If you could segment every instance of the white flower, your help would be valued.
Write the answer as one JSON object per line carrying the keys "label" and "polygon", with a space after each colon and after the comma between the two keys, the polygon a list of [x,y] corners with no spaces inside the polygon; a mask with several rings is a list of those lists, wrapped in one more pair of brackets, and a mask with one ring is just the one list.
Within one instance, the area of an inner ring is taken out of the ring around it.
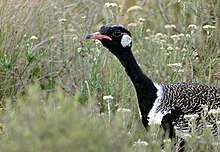
{"label": "white flower", "polygon": [[30,40],[37,40],[39,38],[37,37],[33,35],[34,36],[31,36]]}
{"label": "white flower", "polygon": [[73,38],[73,42],[74,41],[78,40],[78,36],[74,36]]}
{"label": "white flower", "polygon": [[147,40],[151,39],[148,37],[143,38],[146,40]]}
{"label": "white flower", "polygon": [[141,141],[141,139],[140,139],[136,142],[134,142],[133,146],[148,146],[148,143],[145,141]]}
{"label": "white flower", "polygon": [[204,31],[205,29],[208,35],[209,35],[211,30],[215,29],[217,27],[210,25],[204,25],[203,27]]}
{"label": "white flower", "polygon": [[176,25],[172,24],[168,25],[170,24],[163,26],[167,29],[176,28]]}
{"label": "white flower", "polygon": [[139,22],[145,22],[145,19],[143,18],[139,18]]}
{"label": "white flower", "polygon": [[174,40],[172,41],[176,41],[180,40],[179,36],[177,35],[173,35],[170,37]]}
{"label": "white flower", "polygon": [[165,44],[167,42],[163,39],[161,39],[160,42],[161,44]]}
{"label": "white flower", "polygon": [[163,34],[161,33],[157,33],[155,36],[159,38],[162,38],[163,36]]}
{"label": "white flower", "polygon": [[190,29],[192,35],[197,29],[197,26],[193,24],[190,24],[188,27],[188,29]]}
{"label": "white flower", "polygon": [[197,26],[193,24],[191,24],[187,27],[190,29],[196,30],[197,28]]}
{"label": "white flower", "polygon": [[103,96],[103,100],[111,100],[115,98],[110,95],[106,96]]}
{"label": "white flower", "polygon": [[185,34],[186,39],[187,38],[188,38],[192,37],[188,34]]}
{"label": "white flower", "polygon": [[180,51],[183,52],[187,52],[187,50],[188,49],[184,48]]}
{"label": "white flower", "polygon": [[149,33],[152,31],[149,29],[147,29],[146,32]]}
{"label": "white flower", "polygon": [[185,34],[182,33],[178,34],[178,37],[184,37],[184,35]]}
{"label": "white flower", "polygon": [[182,64],[180,63],[173,63],[171,64],[171,63],[166,65],[169,67],[178,67],[182,68]]}
{"label": "white flower", "polygon": [[193,50],[192,54],[194,57],[198,56],[198,52],[194,51]]}
{"label": "white flower", "polygon": [[64,24],[66,21],[66,19],[64,18],[62,18],[58,21],[62,24]]}
{"label": "white flower", "polygon": [[107,7],[113,7],[111,8],[116,7],[117,7],[119,6],[115,3],[111,3],[107,2],[105,3],[105,7],[109,8]]}
{"label": "white flower", "polygon": [[179,47],[175,47],[175,50],[180,50],[180,48]]}
{"label": "white flower", "polygon": [[163,142],[166,143],[171,143],[171,139],[164,139]]}
{"label": "white flower", "polygon": [[204,24],[203,29],[215,29],[217,27],[210,25],[205,25]]}
{"label": "white flower", "polygon": [[167,50],[172,51],[173,49],[173,47],[172,46],[169,46],[168,45]]}
{"label": "white flower", "polygon": [[117,111],[120,112],[124,113],[125,112],[131,112],[131,110],[130,109],[122,108],[118,108]]}
{"label": "white flower", "polygon": [[130,23],[129,22],[128,27],[136,27],[137,25],[137,23]]}

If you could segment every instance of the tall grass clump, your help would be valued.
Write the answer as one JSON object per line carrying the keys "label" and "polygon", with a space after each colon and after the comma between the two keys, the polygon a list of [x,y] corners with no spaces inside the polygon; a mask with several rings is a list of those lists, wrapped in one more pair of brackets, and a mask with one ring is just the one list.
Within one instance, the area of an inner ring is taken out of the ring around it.
{"label": "tall grass clump", "polygon": [[80,106],[77,101],[79,97],[78,95],[73,96],[68,96],[65,92],[58,88],[53,94],[52,92],[48,98],[46,94],[39,91],[40,86],[38,85],[28,86],[28,91],[26,97],[19,97],[15,105],[12,100],[8,100],[5,108],[1,115],[1,119],[4,124],[3,131],[1,134],[0,145],[1,151],[68,151],[77,151],[81,152],[94,151],[129,151],[131,142],[130,140],[131,136],[128,135],[127,132],[123,132],[122,125],[119,117],[111,120],[113,124],[109,124],[104,114],[102,117],[94,104],[95,99],[90,99],[91,101],[90,105],[86,106]]}

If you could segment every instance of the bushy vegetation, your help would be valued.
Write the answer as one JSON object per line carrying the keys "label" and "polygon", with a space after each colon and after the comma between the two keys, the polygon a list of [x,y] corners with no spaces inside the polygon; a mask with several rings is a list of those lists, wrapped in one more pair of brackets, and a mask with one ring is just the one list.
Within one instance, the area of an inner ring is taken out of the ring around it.
{"label": "bushy vegetation", "polygon": [[[143,127],[138,112],[138,106],[135,91],[129,79],[117,59],[98,42],[85,41],[86,34],[97,31],[101,25],[108,23],[122,24],[130,28],[133,40],[133,52],[144,72],[156,82],[161,83],[166,83],[182,81],[203,83],[209,85],[220,86],[219,74],[220,33],[219,29],[220,21],[220,2],[216,0],[180,0],[176,1],[162,0],[155,1],[129,0],[104,1],[100,0],[55,0],[51,1],[37,0],[0,0],[0,119],[0,147],[1,151],[127,151],[161,151],[161,144],[164,151],[175,151],[174,141],[163,139],[159,126],[152,127],[147,133]],[[206,128],[202,135],[192,131],[185,148],[189,151],[197,151],[206,150],[219,151],[219,139],[213,139],[210,135],[210,128]],[[114,99],[106,101],[102,98],[110,94]]]}

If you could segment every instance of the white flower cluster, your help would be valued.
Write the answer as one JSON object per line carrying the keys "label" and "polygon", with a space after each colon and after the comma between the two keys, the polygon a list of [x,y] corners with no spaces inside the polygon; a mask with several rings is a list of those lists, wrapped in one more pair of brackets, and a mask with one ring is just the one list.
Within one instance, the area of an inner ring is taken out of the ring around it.
{"label": "white flower cluster", "polygon": [[105,3],[105,7],[108,7],[106,8],[110,7],[115,8],[113,7],[117,7],[119,6],[115,3],[111,3],[107,2]]}
{"label": "white flower cluster", "polygon": [[169,67],[178,67],[182,68],[182,63],[171,63],[166,65]]}
{"label": "white flower cluster", "polygon": [[164,26],[166,29],[170,29],[174,28],[175,30],[176,26],[177,25],[172,24],[169,24]]}
{"label": "white flower cluster", "polygon": [[145,141],[141,141],[141,139],[140,139],[136,142],[134,142],[133,146],[148,146],[148,143]]}
{"label": "white flower cluster", "polygon": [[110,95],[106,96],[103,96],[103,100],[108,100],[106,101],[111,100],[115,98]]}
{"label": "white flower cluster", "polygon": [[30,40],[37,40],[39,38],[37,37],[33,35],[33,36],[30,37]]}
{"label": "white flower cluster", "polygon": [[117,111],[120,112],[124,113],[127,112],[131,112],[131,110],[130,109],[122,108],[118,108]]}

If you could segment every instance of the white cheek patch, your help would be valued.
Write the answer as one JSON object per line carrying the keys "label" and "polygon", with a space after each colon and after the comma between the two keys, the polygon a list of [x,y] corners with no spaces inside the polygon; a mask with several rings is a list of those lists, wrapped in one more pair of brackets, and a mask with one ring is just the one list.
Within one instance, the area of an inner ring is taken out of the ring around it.
{"label": "white cheek patch", "polygon": [[129,35],[125,34],[124,34],[121,40],[121,43],[124,48],[126,47],[130,47],[131,45],[132,39]]}

